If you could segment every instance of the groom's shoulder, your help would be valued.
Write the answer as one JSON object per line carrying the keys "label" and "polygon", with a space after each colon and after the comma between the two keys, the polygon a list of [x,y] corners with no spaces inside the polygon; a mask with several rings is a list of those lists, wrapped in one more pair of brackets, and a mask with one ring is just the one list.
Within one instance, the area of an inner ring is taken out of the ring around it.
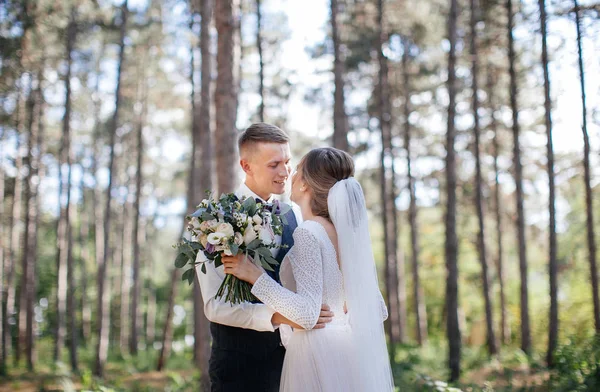
{"label": "groom's shoulder", "polygon": [[299,206],[295,203],[290,201],[288,204],[290,205],[296,219],[297,226],[300,226],[303,222],[301,210]]}

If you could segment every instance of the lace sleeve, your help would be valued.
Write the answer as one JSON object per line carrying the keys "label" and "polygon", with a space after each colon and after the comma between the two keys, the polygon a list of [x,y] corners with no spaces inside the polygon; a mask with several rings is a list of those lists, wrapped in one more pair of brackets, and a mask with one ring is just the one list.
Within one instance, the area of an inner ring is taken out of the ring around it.
{"label": "lace sleeve", "polygon": [[317,238],[305,228],[298,228],[294,233],[294,249],[288,252],[296,284],[296,293],[286,289],[278,284],[265,273],[253,284],[252,293],[265,304],[305,329],[312,329],[317,322],[320,312],[323,293],[323,285],[321,248]]}

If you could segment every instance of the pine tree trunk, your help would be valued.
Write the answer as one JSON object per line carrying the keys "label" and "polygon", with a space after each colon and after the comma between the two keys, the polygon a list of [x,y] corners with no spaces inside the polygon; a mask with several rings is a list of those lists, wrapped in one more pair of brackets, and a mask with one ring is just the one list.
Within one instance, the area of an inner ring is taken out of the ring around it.
{"label": "pine tree trunk", "polygon": [[[130,294],[132,286],[132,248],[133,238],[132,234],[133,230],[133,205],[128,202],[124,205],[123,218],[123,226],[122,255],[120,297],[120,323],[119,336],[121,356],[128,354],[129,345],[130,319],[134,317],[130,312]],[[127,181],[130,185],[134,183],[130,176],[127,176]],[[129,186],[128,193],[132,192],[131,186]]]}
{"label": "pine tree trunk", "polygon": [[445,222],[446,237],[445,242],[445,257],[447,273],[446,298],[447,332],[449,347],[449,359],[450,381],[457,381],[460,376],[461,342],[461,338],[458,315],[458,241],[456,229],[456,166],[455,139],[456,133],[455,126],[456,104],[456,54],[457,32],[458,4],[457,0],[450,0],[450,8],[448,28],[448,36],[450,47],[448,58],[448,75],[447,86],[449,98],[446,143],[446,176],[447,198]]}
{"label": "pine tree trunk", "polygon": [[590,144],[587,126],[587,105],[585,85],[585,75],[583,62],[583,58],[580,16],[580,7],[577,0],[573,0],[576,23],[577,35],[578,57],[578,63],[580,78],[582,105],[582,129],[584,145],[584,160],[583,158],[584,172],[586,211],[587,240],[590,269],[593,303],[594,318],[596,334],[600,335],[600,302],[596,250],[595,235],[594,231],[593,202],[591,183],[590,152]]}
{"label": "pine tree trunk", "polygon": [[115,149],[116,129],[118,125],[118,118],[121,95],[120,91],[121,87],[122,72],[124,60],[126,27],[128,11],[127,0],[124,0],[122,7],[119,45],[120,45],[117,75],[117,82],[115,96],[115,108],[109,131],[110,158],[109,163],[109,180],[106,195],[104,215],[103,245],[104,249],[102,262],[98,266],[98,273],[97,282],[98,296],[97,309],[99,329],[99,337],[96,348],[95,364],[93,372],[96,376],[102,377],[104,372],[104,367],[107,359],[108,353],[110,322],[110,280],[106,279],[109,250],[110,218],[111,214],[110,209],[112,197],[111,192],[116,169],[114,164],[115,156]]}
{"label": "pine tree trunk", "polygon": [[500,330],[502,344],[508,344],[510,339],[510,332],[507,318],[506,297],[504,287],[505,275],[504,277],[503,254],[502,215],[500,197],[500,192],[499,171],[498,164],[499,150],[498,131],[496,115],[496,104],[494,98],[494,91],[495,81],[492,75],[492,71],[490,66],[487,76],[487,92],[491,116],[490,126],[493,132],[493,155],[495,179],[494,194],[494,200],[496,227],[497,250],[496,263],[498,279],[499,283],[501,315]]}
{"label": "pine tree trunk", "polygon": [[515,67],[514,36],[513,38],[514,18],[512,0],[507,0],[508,24],[509,60],[510,90],[510,95],[513,123],[512,129],[514,142],[513,151],[514,171],[516,187],[517,230],[519,262],[521,285],[520,294],[521,310],[521,348],[527,355],[531,355],[531,344],[528,297],[527,264],[526,252],[524,212],[523,203],[523,186],[521,156],[519,137],[520,137],[520,127],[518,117],[519,111],[518,102],[517,77]]}
{"label": "pine tree trunk", "polygon": [[[4,231],[5,213],[4,207],[5,201],[5,176],[4,169],[0,167],[0,242],[1,240],[0,249],[0,340],[0,376],[6,376],[6,347],[4,343],[6,334],[5,330],[8,326],[6,319],[6,312],[5,299],[6,295],[5,288],[5,270],[6,272],[5,260],[7,253],[5,250],[5,235]],[[0,161],[4,161],[4,128],[0,128]],[[3,105],[3,99],[0,99],[0,105]]]}
{"label": "pine tree trunk", "polygon": [[410,101],[411,94],[410,77],[408,67],[410,44],[407,38],[403,39],[402,72],[404,92],[404,103],[403,107],[404,121],[404,144],[407,156],[407,167],[408,189],[410,197],[409,212],[410,237],[411,245],[411,258],[413,285],[413,297],[416,322],[416,330],[417,344],[422,345],[428,340],[427,326],[427,319],[425,303],[423,299],[422,290],[420,283],[419,270],[419,234],[417,215],[415,178],[412,173],[411,146],[411,128],[409,118],[411,112]]}
{"label": "pine tree trunk", "polygon": [[[102,126],[100,117],[101,102],[99,98],[99,78],[96,78],[96,82],[94,90],[94,95],[95,99],[93,100],[94,114],[93,148],[91,170],[95,180],[95,184],[92,194],[92,221],[94,224],[94,259],[96,267],[96,276],[98,279],[98,266],[102,265],[104,258],[104,220],[102,208],[102,189],[99,182],[100,170],[99,164],[101,147],[101,139],[100,134]],[[95,73],[100,76],[101,69],[100,66],[101,60],[104,56],[105,44],[103,41],[100,46],[100,52],[97,59]],[[99,318],[95,319],[95,330],[98,331],[100,327]]]}
{"label": "pine tree trunk", "polygon": [[[66,218],[68,223],[67,240],[67,303],[67,332],[69,337],[68,341],[69,347],[69,357],[72,371],[78,373],[78,362],[77,357],[78,337],[77,320],[75,298],[75,290],[76,286],[75,279],[75,267],[73,253],[73,236],[71,220],[71,211]],[[71,199],[70,195],[72,182],[71,173],[72,162],[68,162],[69,170],[67,182],[68,197],[67,198],[67,210],[72,211]]]}
{"label": "pine tree trunk", "polygon": [[[211,52],[211,44],[210,29],[213,16],[214,0],[202,0],[201,13],[200,47],[201,53],[201,83],[199,112],[200,116],[200,120],[198,123],[200,127],[200,143],[203,147],[201,153],[200,163],[205,173],[213,173],[213,133],[211,127],[211,107],[212,103],[211,94],[211,87],[213,63],[213,56]],[[212,189],[213,183],[211,175],[201,176],[206,179],[207,183],[205,187],[195,190],[195,197],[202,197],[206,190]]]}
{"label": "pine tree trunk", "polygon": [[[80,178],[79,188],[81,192],[81,207],[79,210],[80,223],[79,228],[78,239],[81,265],[80,278],[80,292],[81,328],[82,344],[85,344],[91,337],[91,307],[87,292],[88,282],[89,277],[87,267],[90,256],[90,249],[89,230],[90,220],[88,216],[86,191],[84,183],[84,174]],[[81,165],[82,173],[85,173],[85,169]],[[93,219],[93,208],[91,214]]]}
{"label": "pine tree trunk", "polygon": [[144,152],[143,129],[146,120],[147,110],[147,82],[144,76],[140,82],[142,87],[141,95],[142,107],[138,122],[136,134],[136,168],[135,191],[135,197],[133,209],[133,231],[132,235],[133,247],[133,271],[131,301],[131,327],[129,339],[129,350],[132,355],[137,355],[140,330],[142,323],[141,313],[139,307],[141,295],[140,258],[140,206],[143,178],[142,165]]}
{"label": "pine tree trunk", "polygon": [[36,356],[34,344],[34,305],[36,290],[37,241],[38,237],[39,215],[39,184],[43,176],[41,161],[44,149],[43,140],[43,124],[44,102],[42,94],[42,72],[45,60],[41,60],[40,69],[36,78],[36,90],[30,89],[30,95],[28,103],[28,121],[27,162],[28,172],[25,184],[25,207],[26,211],[25,220],[26,225],[22,258],[22,281],[21,288],[19,329],[20,348],[25,350],[27,370],[33,371],[36,361]]}
{"label": "pine tree trunk", "polygon": [[24,351],[28,370],[32,371],[34,366],[33,313],[33,303],[35,295],[35,265],[37,245],[36,240],[38,218],[37,211],[37,188],[36,183],[39,172],[38,161],[39,151],[36,152],[40,127],[39,117],[41,114],[40,79],[37,80],[38,87],[34,90],[33,75],[29,87],[29,96],[27,102],[27,153],[26,160],[27,174],[24,182],[25,212],[24,224],[25,230],[24,234],[23,249],[21,256],[22,273],[20,291],[19,322],[19,350]]}
{"label": "pine tree trunk", "polygon": [[25,350],[27,338],[27,305],[29,285],[29,276],[28,253],[30,246],[31,236],[30,232],[31,228],[31,202],[32,198],[31,181],[33,172],[32,165],[32,155],[34,134],[35,98],[35,93],[33,89],[33,77],[29,82],[28,95],[26,105],[27,154],[24,158],[23,166],[27,168],[26,175],[23,182],[24,212],[24,222],[23,245],[21,255],[21,282],[19,290],[18,336],[16,361],[20,362],[21,355]]}
{"label": "pine tree trunk", "polygon": [[265,109],[264,76],[264,60],[263,56],[262,35],[262,21],[261,0],[256,0],[256,15],[257,19],[256,32],[256,44],[258,52],[259,58],[259,95],[261,99],[259,106],[259,121],[264,123],[265,119],[264,113]]}
{"label": "pine tree trunk", "polygon": [[[67,257],[67,282],[68,286],[67,305],[67,326],[69,350],[69,356],[71,369],[75,374],[78,373],[78,357],[77,353],[78,343],[78,336],[77,319],[75,297],[75,266],[73,254],[73,239],[72,226],[70,223],[69,226],[67,236],[68,240]],[[71,188],[69,180],[68,188]]]}
{"label": "pine tree trunk", "polygon": [[239,48],[237,31],[239,23],[238,16],[238,0],[223,0],[216,2],[215,13],[216,28],[218,33],[217,74],[215,97],[216,113],[216,170],[218,174],[217,188],[219,194],[225,192],[232,192],[237,184],[237,166],[230,163],[237,161],[237,132],[236,128],[238,93],[238,82],[236,78],[238,72]]}
{"label": "pine tree trunk", "polygon": [[170,284],[170,289],[168,298],[167,311],[161,342],[161,347],[156,369],[158,371],[162,371],[166,365],[167,358],[170,356],[173,336],[173,323],[172,323],[174,308],[174,303],[177,292],[178,285],[181,284],[180,278],[181,274],[179,268],[173,268],[171,273]]}
{"label": "pine tree trunk", "polygon": [[398,341],[400,324],[398,310],[397,261],[397,232],[395,215],[396,210],[393,196],[394,192],[392,183],[394,178],[393,167],[393,155],[391,143],[391,121],[389,106],[388,71],[386,59],[383,53],[383,46],[386,39],[383,27],[383,0],[378,0],[378,6],[377,23],[379,35],[378,48],[378,60],[379,64],[378,81],[378,114],[381,131],[382,146],[380,159],[381,171],[381,190],[385,253],[385,273],[386,295],[389,312],[389,317],[385,324],[390,341],[392,358],[394,357],[395,345]]}
{"label": "pine tree trunk", "polygon": [[[23,165],[23,145],[21,141],[23,132],[22,127],[22,122],[23,107],[21,80],[19,79],[16,84],[17,88],[17,93],[15,115],[15,128],[18,133],[15,138],[16,140],[15,155],[15,177],[14,190],[10,212],[8,226],[8,251],[6,257],[6,282],[5,286],[6,294],[4,306],[3,310],[5,315],[3,319],[6,325],[3,331],[2,339],[3,353],[5,355],[4,362],[6,361],[12,350],[12,327],[8,320],[15,316],[16,283],[15,276],[17,263],[16,261],[19,255],[21,233],[20,226],[23,197],[23,177],[21,173],[21,169]],[[14,354],[18,356],[18,350],[14,350]]]}
{"label": "pine tree trunk", "polygon": [[[72,241],[69,237],[71,230],[71,202],[70,198],[71,192],[71,177],[72,167],[70,126],[71,110],[71,81],[72,55],[76,38],[77,27],[75,19],[75,9],[72,8],[66,36],[66,53],[67,65],[65,77],[65,110],[63,118],[63,131],[59,157],[59,197],[60,213],[57,234],[58,238],[57,259],[57,323],[55,335],[55,344],[53,356],[55,362],[61,360],[61,350],[65,343],[66,331],[67,301],[67,293],[69,289],[68,274],[68,259],[71,252],[69,248]],[[66,184],[63,177],[63,170],[66,170]]]}
{"label": "pine tree trunk", "polygon": [[476,161],[475,196],[475,203],[478,219],[477,249],[482,271],[482,282],[485,307],[488,351],[491,356],[497,353],[496,337],[495,339],[491,294],[487,258],[487,250],[485,240],[485,229],[483,205],[483,185],[481,165],[479,108],[480,104],[478,96],[478,78],[479,72],[477,38],[478,7],[475,0],[470,0],[471,13],[470,24],[471,39],[470,46],[472,65],[472,106],[474,122],[474,127],[473,129],[475,138],[474,149],[474,153]]}
{"label": "pine tree trunk", "polygon": [[[123,265],[124,229],[126,217],[126,213],[125,206],[115,202],[112,207],[111,215],[112,226],[108,241],[110,245],[107,269],[107,279],[110,280],[109,285],[112,288],[111,297],[112,295],[109,313],[110,327],[108,334],[109,336],[109,347],[114,345],[118,348],[119,354],[122,354],[120,345],[121,319],[121,303],[122,299],[121,294],[122,283],[124,279],[123,274]],[[116,162],[115,167],[118,167],[118,157],[116,157]],[[122,186],[117,182],[116,188]],[[123,162],[123,167],[126,167],[126,162]],[[123,178],[122,184],[126,182]],[[115,176],[120,177],[120,173]],[[128,155],[127,151],[124,155]]]}
{"label": "pine tree trunk", "polygon": [[156,299],[156,295],[153,287],[151,285],[147,290],[148,294],[147,301],[147,305],[145,337],[147,347],[149,348],[153,347],[155,341],[156,335],[156,306],[157,308]]}
{"label": "pine tree trunk", "polygon": [[547,136],[547,168],[549,183],[549,265],[550,297],[551,301],[549,319],[549,334],[547,358],[547,363],[551,368],[554,364],[553,357],[557,345],[558,335],[558,313],[557,280],[557,252],[556,229],[555,194],[554,159],[552,136],[551,103],[548,61],[546,18],[545,0],[539,0],[538,3],[540,11],[540,23],[542,38],[542,64],[544,76],[544,90],[545,124]]}
{"label": "pine tree trunk", "polygon": [[[196,198],[201,199],[205,191],[214,187],[211,175],[198,175],[202,172],[212,173],[212,154],[211,113],[210,109],[211,105],[211,75],[212,55],[210,51],[210,26],[213,10],[213,0],[203,0],[201,7],[201,27],[200,34],[201,68],[200,103],[196,110],[200,113],[200,119],[197,124],[199,133],[194,137],[196,155],[194,159],[194,180],[191,198],[187,203],[193,206],[196,202]],[[204,313],[204,304],[199,285],[197,280],[194,280],[194,356],[196,365],[201,375],[201,390],[208,390],[209,386],[208,377],[208,362],[210,355],[210,340],[209,323]],[[260,2],[257,2],[257,9],[260,9]],[[261,62],[261,71],[263,66]]]}
{"label": "pine tree trunk", "polygon": [[349,129],[348,119],[345,110],[344,77],[344,66],[340,48],[340,39],[339,28],[337,19],[338,13],[338,0],[330,0],[330,4],[332,37],[334,52],[334,65],[333,69],[334,75],[334,122],[333,147],[346,151],[349,149],[347,136]]}

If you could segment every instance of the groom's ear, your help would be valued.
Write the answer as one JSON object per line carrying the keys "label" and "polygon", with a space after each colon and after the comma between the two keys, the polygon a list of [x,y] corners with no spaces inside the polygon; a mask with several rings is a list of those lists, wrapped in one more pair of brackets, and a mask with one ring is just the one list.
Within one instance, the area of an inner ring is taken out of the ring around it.
{"label": "groom's ear", "polygon": [[245,159],[240,159],[239,163],[243,171],[247,174],[251,173],[251,167],[249,161]]}

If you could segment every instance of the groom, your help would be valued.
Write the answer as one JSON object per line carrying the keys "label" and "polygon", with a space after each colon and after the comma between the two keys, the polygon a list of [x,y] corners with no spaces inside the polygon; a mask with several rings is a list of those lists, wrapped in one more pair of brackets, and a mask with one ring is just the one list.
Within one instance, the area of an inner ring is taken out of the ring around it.
{"label": "groom", "polygon": [[[210,320],[210,327],[212,338],[211,357],[209,363],[211,392],[278,392],[285,350],[281,343],[278,326],[288,320],[260,302],[232,305],[214,297],[225,276],[222,267],[215,268],[213,263],[206,263],[206,275],[198,269],[197,274],[203,298],[206,317]],[[288,136],[276,126],[264,123],[258,123],[252,125],[241,134],[238,141],[240,156],[240,164],[245,173],[245,182],[235,191],[238,197],[253,197],[269,202],[274,194],[284,194],[286,182],[290,174],[290,160],[291,156]],[[282,235],[275,238],[275,243],[288,246],[272,250],[273,255],[280,264],[293,243],[292,233],[302,219],[298,208],[292,208],[286,215],[288,224],[284,226]],[[324,305],[316,328],[323,328],[333,316],[328,307]],[[279,283],[279,265],[274,272],[266,271]],[[200,251],[197,261],[203,261],[204,255]]]}

